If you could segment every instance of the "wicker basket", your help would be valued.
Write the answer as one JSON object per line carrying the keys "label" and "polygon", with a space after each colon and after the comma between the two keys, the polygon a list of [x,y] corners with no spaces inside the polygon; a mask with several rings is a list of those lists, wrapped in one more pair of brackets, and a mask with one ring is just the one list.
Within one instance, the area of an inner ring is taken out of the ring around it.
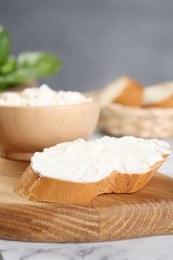
{"label": "wicker basket", "polygon": [[158,108],[142,108],[130,107],[117,104],[110,104],[101,109],[101,113],[99,123],[99,127],[106,133],[110,135],[117,136],[129,135],[146,138],[168,138],[173,136],[173,108],[162,109]]}

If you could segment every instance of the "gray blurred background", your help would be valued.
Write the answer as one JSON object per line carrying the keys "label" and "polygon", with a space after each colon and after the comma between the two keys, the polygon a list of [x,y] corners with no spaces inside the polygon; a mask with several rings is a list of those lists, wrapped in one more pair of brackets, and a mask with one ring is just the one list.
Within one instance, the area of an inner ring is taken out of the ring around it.
{"label": "gray blurred background", "polygon": [[48,83],[53,89],[78,90],[83,91],[102,88],[106,84],[124,74],[127,74],[142,83],[146,85],[173,79],[173,1],[169,0],[85,0],[0,0],[0,23],[7,27],[12,34],[13,44],[13,53],[16,54],[23,51],[34,51],[41,50],[50,51],[62,58],[64,62],[64,67],[60,74],[42,81]]}

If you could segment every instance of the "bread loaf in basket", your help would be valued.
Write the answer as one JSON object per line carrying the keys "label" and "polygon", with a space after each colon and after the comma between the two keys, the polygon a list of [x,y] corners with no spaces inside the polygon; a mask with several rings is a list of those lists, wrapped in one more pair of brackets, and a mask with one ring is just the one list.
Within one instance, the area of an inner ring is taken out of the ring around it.
{"label": "bread loaf in basket", "polygon": [[[131,81],[126,80],[126,84],[130,84],[131,90],[131,101],[135,100],[133,105],[133,101],[130,105],[119,102],[114,102],[113,96],[107,103],[102,101],[107,89],[110,96],[110,85],[100,92],[100,98],[102,106],[100,115],[99,124],[100,129],[106,133],[110,135],[116,136],[131,135],[139,137],[148,138],[168,138],[173,136],[173,82],[168,82],[156,85],[149,87],[143,88],[143,92],[140,91],[140,103],[137,107],[135,102],[136,94],[135,92],[138,86],[141,91],[141,85],[137,86],[135,83],[135,89]],[[112,89],[117,87],[116,84],[112,85]],[[114,91],[111,92],[114,94]]]}

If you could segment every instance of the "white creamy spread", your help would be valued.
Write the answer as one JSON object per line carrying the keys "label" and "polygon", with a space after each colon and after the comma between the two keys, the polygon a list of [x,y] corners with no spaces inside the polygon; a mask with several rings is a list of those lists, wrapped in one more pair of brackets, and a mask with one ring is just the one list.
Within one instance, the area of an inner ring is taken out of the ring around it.
{"label": "white creamy spread", "polygon": [[1,94],[0,95],[0,106],[41,106],[60,105],[64,105],[79,104],[89,102],[93,101],[91,97],[86,97],[79,92],[73,91],[65,91],[61,90],[59,91],[55,91],[48,87],[48,86],[44,84],[37,88],[27,88],[21,92],[16,93],[10,92],[5,92]]}
{"label": "white creamy spread", "polygon": [[34,172],[36,172],[42,176],[45,176],[58,179],[76,182],[95,182],[100,180],[109,175],[114,170],[123,173],[144,173],[150,170],[150,167],[154,165],[155,163],[163,160],[163,154],[170,154],[171,152],[168,143],[154,139],[148,140],[132,137],[127,137],[117,138],[105,136],[105,137],[92,141],[87,142],[82,139],[78,139],[72,142],[61,143],[49,148],[45,148],[43,152],[36,152],[31,159],[31,166]]}

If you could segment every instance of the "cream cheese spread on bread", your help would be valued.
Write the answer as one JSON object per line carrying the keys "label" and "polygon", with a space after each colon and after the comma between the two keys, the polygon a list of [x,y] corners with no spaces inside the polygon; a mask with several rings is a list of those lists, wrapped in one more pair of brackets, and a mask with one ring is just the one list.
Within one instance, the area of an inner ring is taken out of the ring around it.
{"label": "cream cheese spread on bread", "polygon": [[133,173],[142,174],[150,171],[152,166],[156,163],[163,160],[163,155],[167,155],[171,153],[169,145],[167,142],[161,141],[155,139],[147,140],[130,136],[118,138],[106,136],[96,140],[87,142],[82,139],[78,139],[72,142],[61,143],[49,148],[45,148],[43,152],[36,152],[31,159],[31,166],[32,170],[42,176],[63,180],[74,182],[96,182],[108,176],[113,171],[124,173]]}

